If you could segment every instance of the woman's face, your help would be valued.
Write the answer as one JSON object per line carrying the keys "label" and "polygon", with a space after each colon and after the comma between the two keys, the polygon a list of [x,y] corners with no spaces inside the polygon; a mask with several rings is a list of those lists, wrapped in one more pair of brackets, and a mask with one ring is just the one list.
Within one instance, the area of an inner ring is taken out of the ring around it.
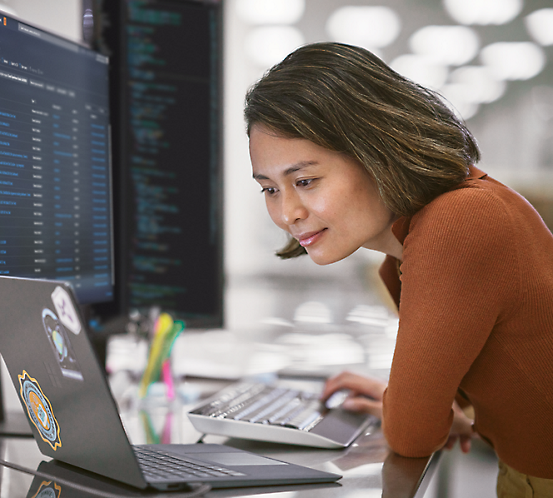
{"label": "woman's face", "polygon": [[362,247],[393,255],[401,259],[402,247],[391,231],[391,227],[396,218],[382,201],[373,179],[358,161],[333,151],[328,150],[304,139],[292,139],[279,137],[261,126],[254,125],[250,134],[250,153],[253,169],[253,177],[262,186],[268,211],[274,223],[299,241],[314,262],[320,265],[326,265],[343,259]]}

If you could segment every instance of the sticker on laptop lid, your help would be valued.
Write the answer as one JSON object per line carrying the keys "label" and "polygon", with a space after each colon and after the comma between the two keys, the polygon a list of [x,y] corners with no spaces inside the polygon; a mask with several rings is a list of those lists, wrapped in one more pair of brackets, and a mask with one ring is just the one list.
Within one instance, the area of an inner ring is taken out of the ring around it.
{"label": "sticker on laptop lid", "polygon": [[67,291],[60,286],[57,286],[51,296],[60,320],[71,332],[77,335],[81,330],[81,324],[77,313],[74,307],[71,299]]}
{"label": "sticker on laptop lid", "polygon": [[49,400],[44,394],[36,379],[32,378],[24,369],[22,374],[18,376],[20,387],[20,395],[27,409],[28,415],[40,434],[43,440],[49,444],[55,452],[62,445],[60,437],[60,429]]}
{"label": "sticker on laptop lid", "polygon": [[45,308],[42,311],[42,319],[45,331],[59,366],[64,377],[82,381],[84,380],[80,366],[78,362],[73,348],[71,344],[70,335],[58,317],[51,309]]}
{"label": "sticker on laptop lid", "polygon": [[42,481],[38,490],[36,494],[31,498],[60,498],[62,488],[56,482],[50,481]]}

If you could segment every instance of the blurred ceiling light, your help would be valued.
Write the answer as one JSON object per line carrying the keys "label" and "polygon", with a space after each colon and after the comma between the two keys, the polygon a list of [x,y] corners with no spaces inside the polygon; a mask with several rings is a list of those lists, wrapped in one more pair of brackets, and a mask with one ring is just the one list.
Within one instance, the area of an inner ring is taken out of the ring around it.
{"label": "blurred ceiling light", "polygon": [[[466,88],[466,93],[465,97],[467,101],[474,103],[489,103],[498,99],[504,94],[506,87],[506,82],[498,80],[494,78],[489,68],[481,66],[464,66],[453,71],[450,76],[451,84],[462,85]],[[457,91],[461,91],[458,87]]]}
{"label": "blurred ceiling light", "polygon": [[502,80],[527,80],[539,74],[543,69],[546,63],[546,57],[541,47],[531,42],[500,42],[489,45],[481,50],[480,57],[484,65],[490,69],[495,78]]}
{"label": "blurred ceiling light", "polygon": [[545,121],[553,120],[553,87],[547,86],[536,86],[531,91],[531,97],[533,105],[533,108],[538,117]]}
{"label": "blurred ceiling light", "polygon": [[462,26],[427,26],[420,29],[412,35],[409,41],[409,46],[414,53],[427,57],[439,64],[452,65],[461,65],[467,63],[475,57],[478,51],[480,44],[479,38],[474,30],[468,27]]}
{"label": "blurred ceiling light", "polygon": [[328,306],[323,303],[315,301],[308,301],[298,306],[294,314],[294,320],[298,322],[325,323],[332,323],[332,314]]}
{"label": "blurred ceiling light", "polygon": [[553,45],[553,8],[545,8],[536,11],[526,16],[525,23],[528,31],[533,38],[539,43],[544,46]]}
{"label": "blurred ceiling light", "polygon": [[466,85],[453,83],[444,86],[440,91],[440,93],[445,99],[445,103],[460,117],[464,120],[467,120],[476,115],[479,109],[479,104],[471,101],[469,93],[469,90]]}
{"label": "blurred ceiling light", "polygon": [[299,21],[303,15],[305,8],[305,0],[237,0],[236,4],[236,11],[239,18],[243,21],[249,24],[293,24]]}
{"label": "blurred ceiling light", "polygon": [[443,0],[445,9],[454,20],[462,24],[479,24],[481,25],[494,24],[498,25],[507,23],[514,19],[520,12],[523,6],[523,0]]}
{"label": "blurred ceiling light", "polygon": [[348,314],[346,318],[347,321],[354,322],[366,325],[372,325],[378,327],[386,327],[391,321],[387,308],[383,306],[371,306],[362,304],[354,307]]}
{"label": "blurred ceiling light", "polygon": [[279,62],[291,52],[305,43],[302,33],[296,28],[288,26],[268,26],[252,29],[247,36],[245,42],[245,50],[247,54],[256,65],[267,68]]}
{"label": "blurred ceiling light", "polygon": [[332,13],[326,24],[326,29],[331,38],[335,41],[361,46],[370,49],[382,48],[394,42],[401,31],[401,22],[398,15],[390,8],[382,6],[346,6],[338,9]]}
{"label": "blurred ceiling light", "polygon": [[443,86],[447,80],[448,70],[446,66],[437,63],[427,57],[416,55],[407,54],[398,57],[389,64],[395,71],[421,85],[433,89],[437,89]]}

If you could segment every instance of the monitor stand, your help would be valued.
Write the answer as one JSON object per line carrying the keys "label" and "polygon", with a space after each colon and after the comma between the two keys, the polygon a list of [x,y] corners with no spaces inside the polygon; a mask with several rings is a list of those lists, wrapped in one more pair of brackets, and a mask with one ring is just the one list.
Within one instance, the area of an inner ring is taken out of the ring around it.
{"label": "monitor stand", "polygon": [[2,387],[1,370],[0,371],[0,437],[33,437],[29,423],[24,413],[6,413],[4,406],[4,403]]}

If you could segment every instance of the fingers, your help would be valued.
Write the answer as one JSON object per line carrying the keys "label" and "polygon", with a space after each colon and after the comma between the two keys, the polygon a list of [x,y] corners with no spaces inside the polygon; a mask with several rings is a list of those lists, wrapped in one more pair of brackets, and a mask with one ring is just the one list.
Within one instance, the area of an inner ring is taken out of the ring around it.
{"label": "fingers", "polygon": [[386,383],[379,379],[370,378],[349,372],[343,372],[338,375],[327,380],[325,384],[321,398],[325,400],[336,391],[344,389],[350,390],[353,395],[363,395],[380,401],[386,388]]}
{"label": "fingers", "polygon": [[471,449],[471,438],[467,436],[463,436],[451,435],[448,439],[444,446],[445,449],[450,450],[453,448],[457,440],[459,439],[460,448],[463,453],[469,453]]}
{"label": "fingers", "polygon": [[445,449],[450,450],[453,448],[457,439],[457,436],[453,435],[450,435],[445,445],[444,446]]}
{"label": "fingers", "polygon": [[383,394],[386,388],[386,383],[382,380],[366,377],[349,372],[344,372],[329,379],[325,384],[321,399],[326,400],[335,392],[341,390],[346,390],[350,392],[348,398],[343,402],[342,407],[347,410],[358,412],[371,414],[381,419],[382,417],[382,400]]}
{"label": "fingers", "polygon": [[471,446],[471,437],[467,436],[460,436],[460,446],[462,453],[466,453],[470,452]]}
{"label": "fingers", "polygon": [[460,448],[463,453],[469,453],[471,449],[471,437],[467,436],[450,435],[448,439],[443,448],[449,450],[453,448],[457,440],[459,440]]}
{"label": "fingers", "polygon": [[343,402],[342,407],[346,410],[370,414],[375,416],[380,419],[382,418],[382,402],[370,400],[364,397],[350,397]]}

